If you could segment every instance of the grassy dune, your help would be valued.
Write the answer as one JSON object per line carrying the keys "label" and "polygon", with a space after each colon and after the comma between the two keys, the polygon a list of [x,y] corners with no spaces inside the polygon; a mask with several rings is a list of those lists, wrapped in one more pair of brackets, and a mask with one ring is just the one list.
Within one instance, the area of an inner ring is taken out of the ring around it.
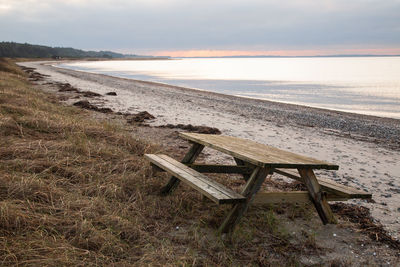
{"label": "grassy dune", "polygon": [[2,238],[0,254],[2,264],[21,264],[25,263],[50,264],[78,264],[85,260],[94,264],[129,260],[140,254],[141,249],[134,249],[141,243],[136,240],[144,241],[152,234],[145,230],[147,221],[141,210],[150,205],[144,195],[152,185],[151,181],[143,179],[149,170],[142,157],[144,152],[152,149],[150,145],[132,138],[125,134],[114,125],[89,120],[81,110],[60,105],[50,96],[32,89],[21,71],[9,62],[2,60],[0,68],[0,184],[0,229]]}

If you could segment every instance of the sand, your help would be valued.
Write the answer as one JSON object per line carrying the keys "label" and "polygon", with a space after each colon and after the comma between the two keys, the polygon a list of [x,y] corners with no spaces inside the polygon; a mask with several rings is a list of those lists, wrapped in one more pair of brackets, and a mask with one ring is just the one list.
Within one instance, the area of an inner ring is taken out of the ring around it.
{"label": "sand", "polygon": [[[45,81],[55,81],[69,83],[83,91],[92,91],[105,96],[93,99],[91,103],[110,108],[115,111],[135,113],[145,110],[156,117],[150,125],[181,124],[203,125],[219,128],[223,134],[241,137],[340,165],[339,171],[316,171],[317,176],[333,179],[337,182],[371,192],[376,203],[369,203],[363,200],[350,200],[349,202],[356,203],[370,208],[372,216],[382,224],[394,238],[400,238],[400,163],[400,120],[374,117],[305,107],[274,102],[236,97],[162,84],[132,80],[57,68],[43,62],[25,62],[20,65],[36,68],[38,72],[50,76]],[[206,150],[211,160],[230,162],[229,157]],[[116,92],[116,96],[104,95],[108,92]],[[71,105],[75,100],[67,100]]]}

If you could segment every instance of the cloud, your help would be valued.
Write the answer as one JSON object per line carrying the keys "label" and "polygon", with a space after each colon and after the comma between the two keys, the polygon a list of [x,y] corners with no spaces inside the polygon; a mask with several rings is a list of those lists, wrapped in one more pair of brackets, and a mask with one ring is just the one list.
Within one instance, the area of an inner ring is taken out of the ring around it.
{"label": "cloud", "polygon": [[314,49],[319,47],[360,46],[400,46],[400,2],[396,0],[379,1],[375,0],[329,0],[323,1],[301,0],[284,1],[272,0],[252,0],[242,1],[236,0],[204,1],[186,0],[135,0],[131,1],[119,0],[88,0],[84,1],[74,0],[20,0],[16,1],[0,0],[0,36],[5,40],[10,40],[62,46],[72,46],[87,49],[109,49],[131,51],[214,49],[256,49],[261,50],[276,49]]}

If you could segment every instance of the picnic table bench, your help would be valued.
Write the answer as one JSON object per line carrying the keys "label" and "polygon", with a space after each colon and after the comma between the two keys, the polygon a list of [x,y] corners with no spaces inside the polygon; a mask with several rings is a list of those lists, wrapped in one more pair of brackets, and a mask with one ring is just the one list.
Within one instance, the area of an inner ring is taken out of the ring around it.
{"label": "picnic table bench", "polygon": [[[192,143],[192,147],[180,162],[168,156],[160,154],[146,154],[145,156],[157,171],[167,171],[171,176],[170,180],[162,190],[162,194],[169,194],[178,186],[181,181],[191,187],[218,204],[233,204],[232,209],[225,218],[219,229],[221,233],[231,232],[244,214],[250,204],[296,203],[312,201],[323,223],[337,223],[327,201],[338,201],[354,198],[369,199],[373,196],[369,193],[336,183],[328,179],[318,178],[314,173],[315,169],[338,170],[339,166],[319,160],[303,156],[249,140],[229,136],[189,133],[180,133],[181,137]],[[261,187],[267,176],[276,173],[300,181],[305,184],[307,191],[278,192],[260,192]],[[236,165],[222,165],[194,164],[195,160],[206,146],[227,154],[234,158]],[[246,182],[240,194],[206,176],[202,173],[232,173],[241,174]]]}

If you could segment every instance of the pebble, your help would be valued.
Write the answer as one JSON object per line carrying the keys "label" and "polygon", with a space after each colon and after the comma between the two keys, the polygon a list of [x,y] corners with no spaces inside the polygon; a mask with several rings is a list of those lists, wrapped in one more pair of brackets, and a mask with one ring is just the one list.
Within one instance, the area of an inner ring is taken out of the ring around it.
{"label": "pebble", "polygon": [[398,188],[392,188],[388,189],[396,193],[400,193],[400,189]]}

